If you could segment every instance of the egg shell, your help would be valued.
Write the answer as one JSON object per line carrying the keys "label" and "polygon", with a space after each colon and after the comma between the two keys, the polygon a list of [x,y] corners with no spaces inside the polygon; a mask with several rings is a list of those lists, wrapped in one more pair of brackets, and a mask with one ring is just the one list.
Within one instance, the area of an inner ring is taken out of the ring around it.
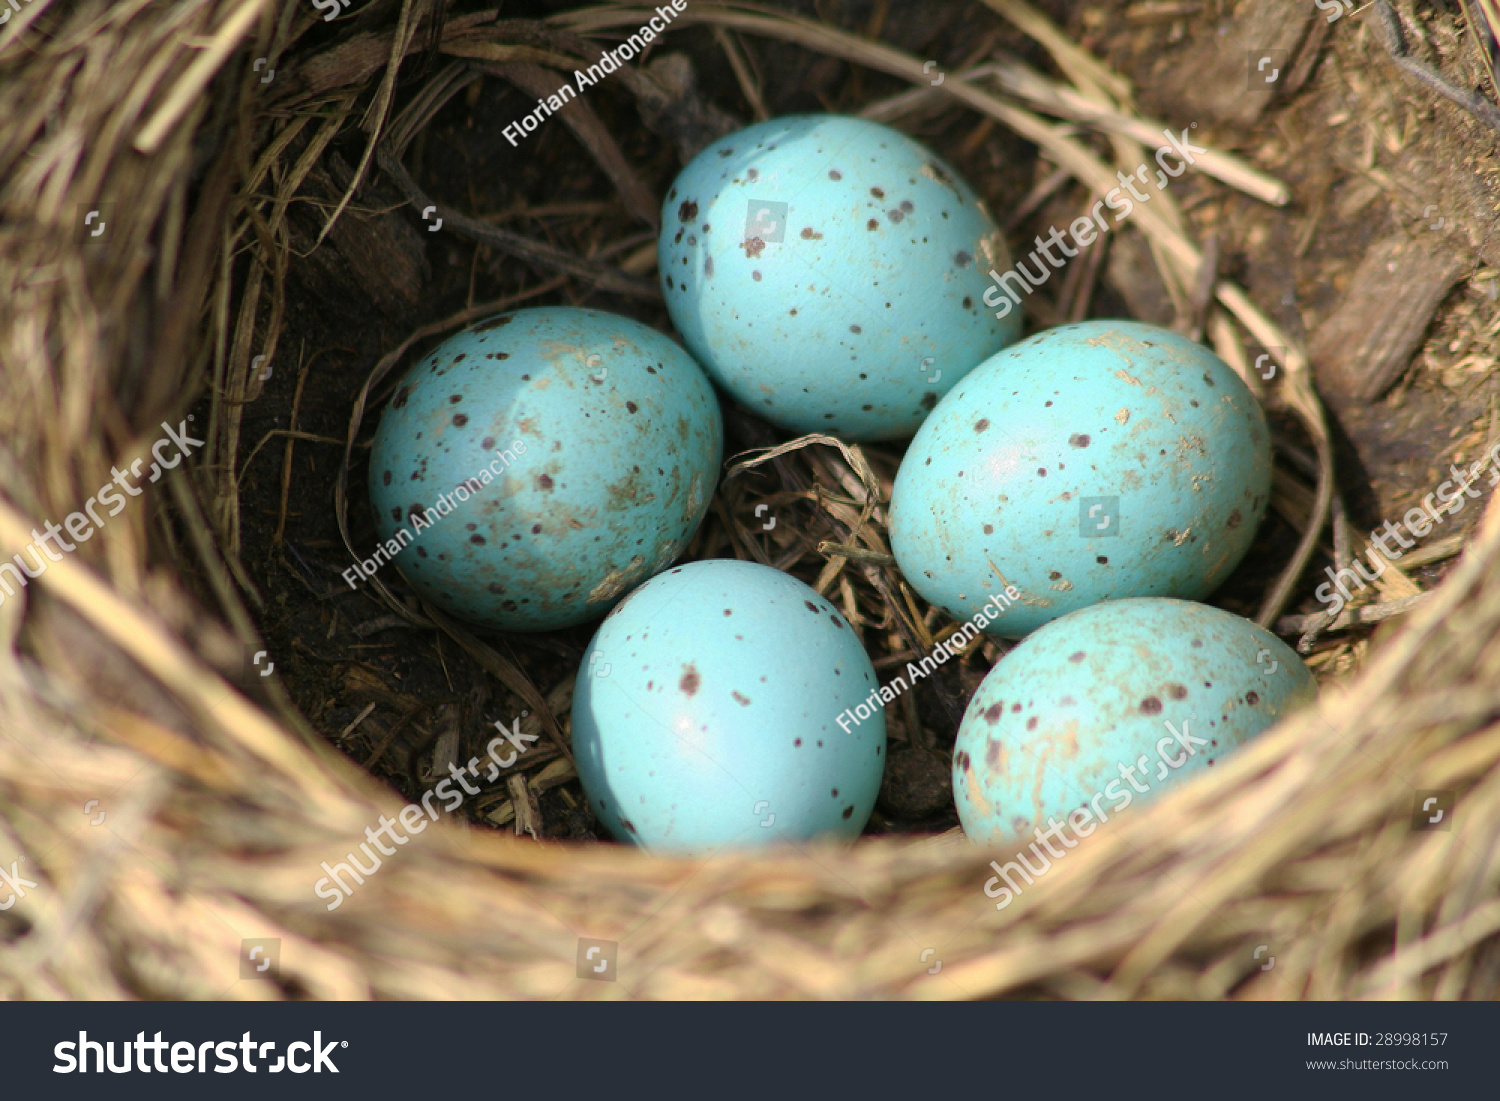
{"label": "egg shell", "polygon": [[1166,329],[1131,321],[1091,321],[1048,329],[988,359],[943,400],[909,446],[894,482],[890,519],[891,546],[904,575],[918,592],[959,620],[972,618],[1007,583],[1021,594],[984,628],[994,637],[1017,638],[1066,613],[1104,600],[1138,596],[1201,598],[1212,592],[1244,558],[1268,503],[1271,474],[1271,443],[1261,407],[1239,376],[1208,349]]}
{"label": "egg shell", "polygon": [[1074,826],[1080,837],[1093,832],[1089,820],[1102,821],[1208,768],[1291,710],[1316,697],[1316,684],[1302,660],[1278,638],[1245,619],[1206,605],[1160,597],[1104,602],[1065,616],[1031,634],[994,666],[968,704],[955,744],[952,770],[955,800],[965,834],[977,844],[992,845],[1019,838],[1030,840],[1054,821]]}
{"label": "egg shell", "polygon": [[458,617],[504,631],[537,631],[566,627],[601,617],[627,589],[665,568],[686,546],[709,507],[722,457],[723,427],[717,397],[697,364],[674,341],[633,320],[590,309],[538,308],[497,315],[446,341],[405,375],[383,416],[371,450],[370,493],[382,544],[398,547],[390,559],[423,597]]}
{"label": "egg shell", "polygon": [[706,560],[678,566],[639,587],[601,623],[577,678],[572,715],[572,740],[578,772],[593,812],[615,837],[654,849],[699,852],[829,837],[852,838],[860,834],[874,806],[884,766],[885,722],[880,708],[861,723],[838,718],[868,698],[878,679],[854,630],[833,606],[803,582],[767,566],[735,560]]}
{"label": "egg shell", "polygon": [[991,269],[1009,269],[1003,236],[982,201],[948,164],[920,143],[881,124],[834,114],[776,118],[731,134],[699,153],[675,180],[663,207],[658,263],[668,309],[687,346],[718,384],[762,418],[797,433],[826,432],[857,441],[909,437],[936,403],[964,374],[1021,334],[1020,309],[999,320],[983,301]]}

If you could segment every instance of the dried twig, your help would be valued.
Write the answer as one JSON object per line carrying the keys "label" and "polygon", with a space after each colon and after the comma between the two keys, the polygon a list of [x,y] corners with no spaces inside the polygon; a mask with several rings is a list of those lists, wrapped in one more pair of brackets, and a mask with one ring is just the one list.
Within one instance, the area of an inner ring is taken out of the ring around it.
{"label": "dried twig", "polygon": [[1352,608],[1345,608],[1333,617],[1322,611],[1305,615],[1284,616],[1276,623],[1276,633],[1283,635],[1318,632],[1338,631],[1358,626],[1372,625],[1393,617],[1406,614],[1429,599],[1434,593],[1425,592],[1419,594],[1381,603]]}

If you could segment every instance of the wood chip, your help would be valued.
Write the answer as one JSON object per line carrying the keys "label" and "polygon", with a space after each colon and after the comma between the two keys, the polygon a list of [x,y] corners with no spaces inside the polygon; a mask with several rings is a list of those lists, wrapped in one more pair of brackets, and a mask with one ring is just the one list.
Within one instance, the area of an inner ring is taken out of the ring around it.
{"label": "wood chip", "polygon": [[[1194,36],[1190,48],[1175,54],[1161,70],[1159,83],[1141,89],[1141,98],[1163,115],[1176,119],[1216,121],[1249,125],[1258,119],[1274,97],[1285,94],[1294,74],[1299,49],[1316,9],[1310,4],[1289,4],[1281,0],[1251,0],[1237,4],[1232,18],[1223,19],[1217,34]],[[1266,59],[1254,80],[1252,74],[1260,57]]]}
{"label": "wood chip", "polygon": [[1379,399],[1399,378],[1416,352],[1438,306],[1465,269],[1451,243],[1434,234],[1412,238],[1403,232],[1381,241],[1369,251],[1352,278],[1340,307],[1314,331],[1308,348],[1323,395],[1336,406],[1364,405]]}
{"label": "wood chip", "polygon": [[540,840],[542,817],[536,797],[523,775],[511,775],[507,780],[507,785],[512,797],[511,801],[515,815],[515,831],[516,837],[528,832],[534,839]]}
{"label": "wood chip", "polygon": [[428,779],[440,779],[450,776],[450,767],[458,766],[460,737],[459,710],[455,705],[448,704],[441,706],[438,719],[439,733],[434,749]]}

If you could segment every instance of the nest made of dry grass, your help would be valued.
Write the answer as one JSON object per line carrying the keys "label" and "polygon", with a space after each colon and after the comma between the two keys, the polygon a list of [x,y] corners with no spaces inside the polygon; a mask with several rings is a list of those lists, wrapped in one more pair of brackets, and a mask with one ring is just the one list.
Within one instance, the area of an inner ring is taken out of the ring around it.
{"label": "nest made of dry grass", "polygon": [[[434,0],[380,0],[352,35],[327,41],[307,5],[256,0],[185,0],[169,5],[34,1],[0,31],[0,76],[10,112],[0,130],[0,553],[18,553],[47,516],[60,519],[195,407],[208,445],[198,464],[163,483],[0,609],[0,859],[23,853],[37,888],[0,918],[0,990],[13,997],[991,997],[1490,997],[1500,976],[1500,846],[1500,689],[1500,510],[1491,509],[1457,566],[1361,673],[1200,780],[1094,838],[1003,913],[982,895],[990,855],[947,840],[868,839],[857,845],[697,860],[657,858],[613,846],[541,844],[463,825],[431,830],[331,914],[309,889],[319,863],[348,850],[401,801],[312,729],[279,679],[243,675],[264,610],[244,547],[240,477],[260,446],[318,443],[342,454],[337,511],[343,539],[351,540],[346,484],[368,404],[408,350],[496,309],[574,285],[649,301],[654,290],[628,234],[615,267],[503,229],[427,197],[401,162],[426,123],[481,70],[526,86],[604,33],[641,24],[644,11],[615,5],[529,21],[480,13],[441,19]],[[315,241],[336,233],[376,174],[407,202],[437,206],[451,225],[543,274],[522,291],[430,320],[366,371],[340,439],[296,427],[307,363],[302,359],[288,427],[253,443],[241,438],[247,405],[262,392],[254,357],[276,360],[288,313],[287,274],[309,250],[289,212],[336,138],[353,133],[363,153],[323,206]],[[771,441],[730,478],[695,551],[747,556],[804,572],[891,654],[929,650],[942,623],[920,608],[889,563],[880,513],[894,468],[878,449]],[[765,36],[912,82],[911,94],[867,105],[885,118],[948,96],[1036,144],[1086,185],[1112,187],[1113,170],[1073,129],[1029,109],[1103,125],[1121,164],[1143,161],[1128,86],[1021,2],[985,0],[1044,48],[1067,82],[961,67],[934,89],[921,60],[864,35],[750,5],[694,4],[679,26],[712,28],[755,105],[755,79],[733,36]],[[1196,308],[1209,339],[1244,374],[1246,343],[1285,350],[1275,402],[1311,448],[1302,479],[1282,486],[1299,535],[1258,611],[1270,623],[1288,606],[1334,500],[1331,449],[1303,350],[1230,281],[1217,280],[1167,195],[1138,215],[1168,287]],[[479,637],[382,588],[391,616],[448,640],[520,703],[565,762],[567,680],[540,686],[506,644]],[[736,520],[753,463],[804,516],[803,535],[778,543]],[[647,116],[677,113],[677,134],[717,124],[634,66],[620,77]],[[649,192],[601,125],[585,143],[630,209],[650,215]],[[619,942],[618,984],[579,982],[574,963],[580,936]],[[1456,790],[1451,831],[1411,831],[1414,790]],[[278,982],[240,980],[242,940],[282,939]],[[1276,183],[1224,157],[1217,178],[1276,202]],[[109,248],[95,248],[79,211],[109,203]],[[535,773],[486,806],[522,814]],[[248,59],[261,57],[286,80],[269,96]],[[1074,285],[1059,306],[1072,311],[1087,294]],[[1258,946],[1271,945],[1277,966],[1261,971]]]}

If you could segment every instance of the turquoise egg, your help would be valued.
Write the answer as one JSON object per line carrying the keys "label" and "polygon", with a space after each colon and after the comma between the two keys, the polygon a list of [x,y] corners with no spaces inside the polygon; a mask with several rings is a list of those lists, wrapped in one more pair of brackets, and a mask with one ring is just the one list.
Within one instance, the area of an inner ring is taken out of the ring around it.
{"label": "turquoise egg", "polygon": [[1269,434],[1261,407],[1239,376],[1210,350],[1166,329],[1130,321],[1091,321],[1048,329],[988,359],[943,400],[909,446],[895,479],[890,512],[891,547],[904,575],[919,593],[957,619],[970,619],[1007,583],[1021,595],[985,628],[995,637],[1016,638],[1066,613],[1109,599],[1146,595],[1198,599],[1211,593],[1246,555],[1269,500],[1272,462]]}
{"label": "turquoise egg", "polygon": [[722,420],[716,396],[702,371],[675,342],[640,323],[599,311],[542,307],[501,314],[447,340],[406,375],[383,415],[370,452],[370,494],[381,545],[346,581],[392,562],[423,597],[461,619],[506,631],[539,631],[566,627],[599,618],[629,589],[668,566],[686,546],[709,507],[722,457]]}
{"label": "turquoise egg", "polygon": [[992,668],[969,703],[956,738],[953,761],[954,796],[961,822],[969,839],[986,847],[1051,831],[1057,822],[1072,830],[1050,840],[1067,848],[1133,803],[1147,803],[1166,788],[1213,766],[1237,747],[1316,695],[1316,683],[1299,657],[1278,638],[1245,619],[1211,606],[1171,599],[1139,598],[1102,603],[1068,614],[1031,634]]}
{"label": "turquoise egg", "polygon": [[654,849],[698,853],[823,838],[855,838],[868,821],[881,783],[886,738],[883,712],[865,703],[877,686],[876,673],[854,630],[834,607],[803,582],[767,566],[735,560],[706,560],[675,567],[636,589],[600,626],[576,682],[572,714],[572,740],[579,776],[593,812],[616,838]]}
{"label": "turquoise egg", "polygon": [[729,135],[700,152],[679,174],[664,203],[658,265],[668,309],[688,348],[718,384],[760,417],[796,433],[825,432],[858,441],[910,437],[936,402],[970,370],[1021,334],[1019,309],[1001,319],[983,302],[992,268],[1002,272],[1011,266],[1001,231],[976,193],[939,156],[900,132],[867,120],[826,114],[776,118]]}

